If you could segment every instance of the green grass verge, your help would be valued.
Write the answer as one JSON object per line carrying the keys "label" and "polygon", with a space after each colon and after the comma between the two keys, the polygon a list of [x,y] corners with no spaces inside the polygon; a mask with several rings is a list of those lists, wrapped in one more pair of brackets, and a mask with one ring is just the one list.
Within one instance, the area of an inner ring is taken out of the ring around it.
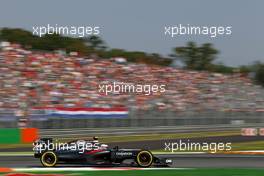
{"label": "green grass verge", "polygon": [[105,136],[101,137],[101,141],[104,142],[119,142],[138,141],[156,140],[165,139],[175,139],[186,138],[205,137],[224,136],[240,135],[240,131],[223,131],[219,132],[204,132],[186,133],[178,133],[160,134],[150,134],[134,135],[116,136]]}
{"label": "green grass verge", "polygon": [[178,170],[174,169],[176,170],[143,170],[123,171],[89,171],[69,172],[29,172],[32,174],[58,174],[73,175],[77,175],[81,176],[85,175],[108,176],[263,176],[264,170],[262,169],[194,169]]}
{"label": "green grass verge", "polygon": [[256,141],[252,142],[248,142],[236,143],[232,143],[232,151],[250,150],[264,150],[264,141]]}
{"label": "green grass verge", "polygon": [[13,148],[18,148],[29,147],[33,147],[33,144],[0,144],[0,149]]}

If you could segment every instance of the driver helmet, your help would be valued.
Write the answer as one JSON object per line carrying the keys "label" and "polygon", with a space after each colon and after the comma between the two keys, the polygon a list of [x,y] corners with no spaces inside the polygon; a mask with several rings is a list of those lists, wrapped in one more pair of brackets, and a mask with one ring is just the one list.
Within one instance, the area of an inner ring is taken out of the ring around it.
{"label": "driver helmet", "polygon": [[98,143],[99,141],[98,142],[98,137],[96,136],[93,137],[93,142]]}

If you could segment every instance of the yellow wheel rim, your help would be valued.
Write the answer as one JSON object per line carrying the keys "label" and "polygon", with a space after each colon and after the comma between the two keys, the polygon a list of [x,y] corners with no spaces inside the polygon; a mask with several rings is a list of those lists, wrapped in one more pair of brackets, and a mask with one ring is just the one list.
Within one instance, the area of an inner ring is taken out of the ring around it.
{"label": "yellow wheel rim", "polygon": [[[151,165],[153,160],[152,154],[150,152],[146,151],[142,151],[138,153],[137,157],[137,161],[140,166],[147,167]],[[140,155],[145,154],[145,153],[149,155],[150,159],[148,163],[147,161],[147,164],[142,163],[140,157]]]}
{"label": "yellow wheel rim", "polygon": [[[45,152],[41,157],[41,161],[44,166],[49,167],[55,166],[57,162],[57,157],[55,153],[53,152]],[[50,155],[54,157],[54,161],[50,163],[47,163],[45,159],[45,157],[48,155]]]}

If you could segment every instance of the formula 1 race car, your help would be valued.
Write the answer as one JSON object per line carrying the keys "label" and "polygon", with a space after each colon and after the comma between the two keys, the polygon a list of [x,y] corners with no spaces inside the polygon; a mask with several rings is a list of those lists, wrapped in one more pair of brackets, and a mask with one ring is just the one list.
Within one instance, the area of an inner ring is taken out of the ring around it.
{"label": "formula 1 race car", "polygon": [[91,141],[83,140],[77,140],[62,144],[61,143],[57,144],[53,143],[53,138],[43,138],[38,140],[34,142],[34,150],[35,152],[34,157],[39,158],[43,166],[48,167],[52,167],[59,163],[70,164],[78,164],[98,166],[123,166],[121,165],[130,166],[149,167],[153,165],[158,166],[167,166],[172,163],[172,160],[165,158],[159,158],[153,155],[150,151],[142,149],[119,149],[117,146],[112,149],[109,148],[108,145],[99,143],[97,138],[93,137],[95,138]]}

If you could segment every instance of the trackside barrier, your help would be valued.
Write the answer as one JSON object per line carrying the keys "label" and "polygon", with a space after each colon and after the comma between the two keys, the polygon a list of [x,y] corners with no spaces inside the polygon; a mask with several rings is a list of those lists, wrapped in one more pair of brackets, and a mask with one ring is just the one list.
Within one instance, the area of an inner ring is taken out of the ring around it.
{"label": "trackside barrier", "polygon": [[36,128],[22,128],[24,129],[20,129],[20,137],[21,143],[31,143],[37,139],[38,137],[38,129]]}
{"label": "trackside barrier", "polygon": [[241,135],[244,136],[257,136],[258,134],[258,129],[256,128],[242,128],[241,131]]}
{"label": "trackside barrier", "polygon": [[20,131],[21,130],[12,128],[10,129],[0,129],[0,144],[15,144],[20,143]]}
{"label": "trackside barrier", "polygon": [[0,144],[14,144],[27,143],[31,143],[38,138],[38,129],[36,128],[26,128],[22,129],[14,128],[4,128],[0,129]]}

